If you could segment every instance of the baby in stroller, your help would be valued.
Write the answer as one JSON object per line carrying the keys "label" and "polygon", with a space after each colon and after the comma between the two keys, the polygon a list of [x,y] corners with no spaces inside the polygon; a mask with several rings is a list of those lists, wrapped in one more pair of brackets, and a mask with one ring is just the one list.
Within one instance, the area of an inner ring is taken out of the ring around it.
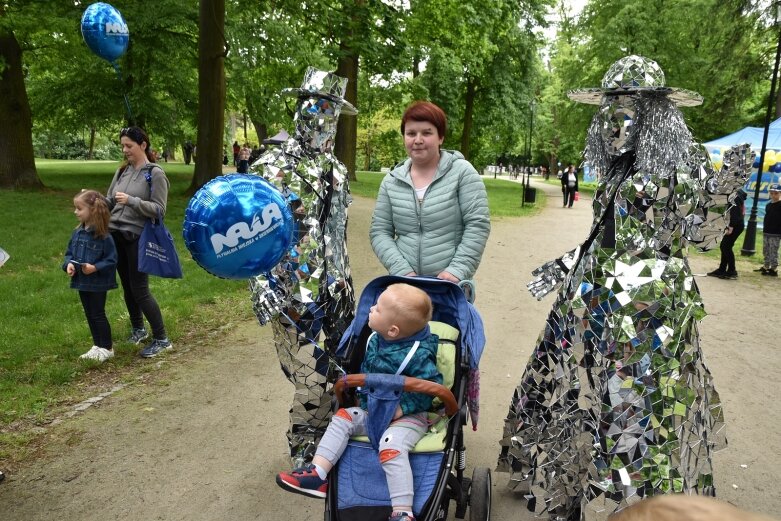
{"label": "baby in stroller", "polygon": [[[311,465],[278,474],[277,483],[284,489],[309,496],[325,498],[327,493],[327,475],[345,451],[350,437],[358,435],[368,435],[373,442],[378,441],[380,462],[385,473],[392,509],[389,521],[411,521],[415,519],[413,513],[413,477],[409,459],[409,452],[427,432],[429,425],[427,411],[432,407],[433,395],[405,392],[398,394],[399,400],[373,400],[371,416],[367,411],[369,398],[364,394],[359,394],[361,407],[340,408],[335,414],[319,444]],[[421,289],[405,283],[397,283],[388,286],[380,295],[375,305],[370,308],[368,323],[373,332],[369,338],[361,371],[368,374],[403,375],[443,384],[443,377],[437,368],[438,337],[430,331],[428,324],[432,316],[431,298]]]}

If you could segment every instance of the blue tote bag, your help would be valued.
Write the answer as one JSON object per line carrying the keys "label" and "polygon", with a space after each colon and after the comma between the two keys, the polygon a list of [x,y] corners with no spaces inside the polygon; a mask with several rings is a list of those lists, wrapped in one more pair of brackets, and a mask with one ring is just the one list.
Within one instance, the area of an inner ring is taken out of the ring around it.
{"label": "blue tote bag", "polygon": [[[162,217],[158,209],[158,218],[147,221],[139,238],[138,247],[138,270],[147,274],[165,278],[182,278],[183,274],[178,255],[171,234],[164,224]],[[150,197],[152,192],[151,174],[148,170],[144,175],[150,188]]]}

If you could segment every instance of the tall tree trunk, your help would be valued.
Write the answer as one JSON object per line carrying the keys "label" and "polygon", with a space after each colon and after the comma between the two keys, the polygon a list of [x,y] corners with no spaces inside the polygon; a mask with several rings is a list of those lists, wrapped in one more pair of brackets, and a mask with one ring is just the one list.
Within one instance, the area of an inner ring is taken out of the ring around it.
{"label": "tall tree trunk", "polygon": [[268,127],[262,118],[258,117],[259,112],[254,101],[247,95],[245,102],[248,110],[247,111],[250,121],[255,129],[258,139],[257,145],[260,146],[263,140],[269,137],[268,134]]}
{"label": "tall tree trunk", "polygon": [[96,134],[96,130],[94,126],[90,126],[90,135],[88,155],[87,159],[90,160],[94,159],[93,158],[95,141]]}
{"label": "tall tree trunk", "polygon": [[14,34],[7,30],[0,29],[0,123],[0,187],[13,188],[42,189],[43,185],[36,170],[32,140],[32,126],[31,113],[24,83],[22,64],[22,51]]}
{"label": "tall tree trunk", "polygon": [[226,52],[224,36],[225,0],[200,0],[199,23],[199,91],[197,155],[193,177],[188,193],[192,194],[212,178],[219,176],[222,172],[225,90],[224,60]]}
{"label": "tall tree trunk", "polygon": [[262,142],[262,141],[269,137],[268,134],[268,128],[266,123],[256,121],[252,119],[251,120],[255,130],[258,137],[258,142],[257,144],[259,148]]}
{"label": "tall tree trunk", "polygon": [[[341,115],[339,119],[335,144],[335,156],[347,167],[348,177],[351,181],[356,181],[356,154],[357,132],[357,116]],[[346,90],[345,99],[357,107],[357,88],[359,61],[359,57],[356,50],[347,48],[343,43],[340,48],[343,52],[336,70],[336,74],[348,79]]]}
{"label": "tall tree trunk", "polygon": [[465,159],[470,160],[471,136],[471,132],[473,121],[474,103],[476,95],[476,86],[475,81],[471,76],[467,76],[467,89],[465,99],[465,106],[463,128],[460,151],[464,155]]}

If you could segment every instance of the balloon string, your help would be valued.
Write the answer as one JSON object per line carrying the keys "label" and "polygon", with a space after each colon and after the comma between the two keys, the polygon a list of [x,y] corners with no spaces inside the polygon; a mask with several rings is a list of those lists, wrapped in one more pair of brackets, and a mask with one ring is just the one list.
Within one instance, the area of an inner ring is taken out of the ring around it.
{"label": "balloon string", "polygon": [[[135,123],[127,94],[124,91],[123,94],[124,102],[128,118],[128,122],[131,126]],[[121,73],[119,66],[116,62],[111,62],[114,69],[120,82],[120,84],[124,85],[123,79]]]}

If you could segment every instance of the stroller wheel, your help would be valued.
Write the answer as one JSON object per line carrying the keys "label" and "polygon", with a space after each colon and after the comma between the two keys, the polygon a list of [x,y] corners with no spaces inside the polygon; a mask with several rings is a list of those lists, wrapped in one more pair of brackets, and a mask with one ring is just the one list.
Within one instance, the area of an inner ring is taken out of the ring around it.
{"label": "stroller wheel", "polygon": [[490,469],[483,467],[478,467],[473,470],[469,499],[470,507],[470,521],[490,521],[491,507],[492,486]]}

